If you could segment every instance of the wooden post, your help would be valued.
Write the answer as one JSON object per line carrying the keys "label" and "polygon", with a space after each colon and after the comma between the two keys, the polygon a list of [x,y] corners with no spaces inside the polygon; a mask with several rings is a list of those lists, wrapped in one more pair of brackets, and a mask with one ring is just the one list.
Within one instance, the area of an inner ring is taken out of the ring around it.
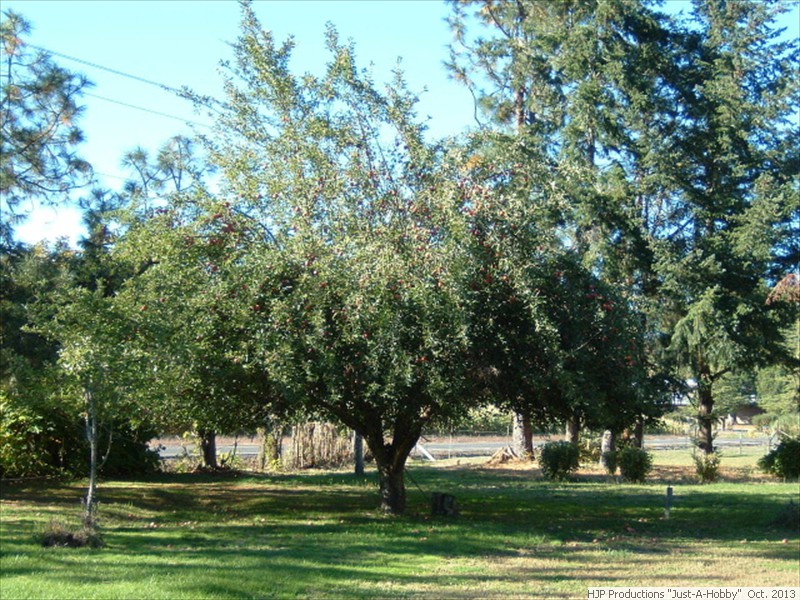
{"label": "wooden post", "polygon": [[673,498],[673,488],[670,486],[668,486],[666,492],[665,518],[665,519],[669,520],[672,506]]}

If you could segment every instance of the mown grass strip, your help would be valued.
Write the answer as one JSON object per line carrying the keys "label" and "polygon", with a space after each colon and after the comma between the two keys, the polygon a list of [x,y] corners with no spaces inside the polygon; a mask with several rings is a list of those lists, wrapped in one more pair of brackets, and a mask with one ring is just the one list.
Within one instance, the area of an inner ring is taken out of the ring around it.
{"label": "mown grass strip", "polygon": [[[2,488],[2,598],[117,598],[408,597],[584,597],[586,588],[595,585],[799,585],[800,535],[776,523],[779,514],[798,493],[797,484],[765,483],[675,484],[675,504],[669,520],[663,518],[664,484],[622,485],[592,475],[575,482],[553,483],[536,480],[530,471],[446,466],[414,466],[414,476],[426,494],[409,489],[409,515],[393,519],[376,512],[375,477],[358,478],[348,473],[306,473],[294,475],[223,477],[166,474],[148,481],[104,482],[100,512],[107,549],[42,549],[35,537],[52,517],[78,513],[81,484],[29,483]],[[438,489],[457,495],[462,515],[453,519],[428,517],[428,492]]]}

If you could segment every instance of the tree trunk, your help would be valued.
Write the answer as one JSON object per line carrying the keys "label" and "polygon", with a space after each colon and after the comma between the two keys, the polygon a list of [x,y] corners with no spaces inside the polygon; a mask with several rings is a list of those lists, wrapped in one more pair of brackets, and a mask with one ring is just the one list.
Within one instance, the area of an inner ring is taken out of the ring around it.
{"label": "tree trunk", "polygon": [[355,463],[354,468],[356,476],[363,476],[365,471],[364,461],[363,440],[363,436],[355,431],[354,436],[354,447]]}
{"label": "tree trunk", "polygon": [[405,462],[403,459],[402,464],[379,465],[381,508],[384,512],[395,515],[403,515],[406,509],[406,491],[404,481],[404,466]]}
{"label": "tree trunk", "polygon": [[523,413],[515,412],[513,417],[512,440],[512,447],[515,453],[520,457],[524,457],[530,460],[534,458],[533,438],[532,425],[529,417]]}
{"label": "tree trunk", "polygon": [[96,501],[98,450],[98,432],[96,408],[94,396],[91,389],[87,388],[85,391],[85,396],[87,403],[86,433],[90,448],[90,464],[89,481],[87,493],[85,500],[84,513],[83,520],[86,527],[94,529],[96,525]]}
{"label": "tree trunk", "polygon": [[269,467],[276,465],[281,459],[282,442],[281,429],[280,425],[275,424],[268,427],[258,428],[257,432],[261,439],[261,447],[259,451],[258,462],[259,470],[264,471]]}
{"label": "tree trunk", "polygon": [[527,121],[525,105],[527,93],[525,87],[519,87],[516,92],[515,102],[516,124],[518,133],[522,133]]}
{"label": "tree trunk", "polygon": [[271,464],[277,463],[281,459],[282,449],[282,440],[280,428],[277,428],[267,432],[265,443],[265,458]]}
{"label": "tree trunk", "polygon": [[268,463],[267,454],[267,441],[268,429],[260,426],[256,431],[260,441],[259,453],[257,459],[257,467],[260,472],[266,471],[267,461]]}
{"label": "tree trunk", "polygon": [[602,434],[600,464],[605,468],[608,469],[607,457],[607,453],[614,452],[616,448],[615,441],[616,436],[611,430],[607,430]]}
{"label": "tree trunk", "polygon": [[213,469],[218,468],[216,452],[216,432],[213,430],[209,430],[203,429],[198,432],[200,439],[201,450],[202,454],[203,466]]}
{"label": "tree trunk", "polygon": [[706,455],[714,453],[713,438],[713,395],[711,385],[706,383],[701,383],[698,389],[699,404],[698,411],[698,438],[696,442],[698,446]]}
{"label": "tree trunk", "polygon": [[640,417],[636,422],[634,429],[632,440],[633,447],[641,449],[644,447],[643,436],[644,438],[644,419]]}
{"label": "tree trunk", "polygon": [[421,426],[406,428],[396,424],[392,442],[386,444],[382,425],[378,422],[371,428],[366,430],[364,438],[375,461],[379,475],[380,503],[381,508],[386,514],[401,515],[406,511],[406,490],[404,481],[405,465],[408,457],[419,439],[421,432]]}
{"label": "tree trunk", "polygon": [[580,431],[580,421],[575,417],[568,419],[566,423],[565,441],[566,441],[575,445],[578,445],[579,441]]}

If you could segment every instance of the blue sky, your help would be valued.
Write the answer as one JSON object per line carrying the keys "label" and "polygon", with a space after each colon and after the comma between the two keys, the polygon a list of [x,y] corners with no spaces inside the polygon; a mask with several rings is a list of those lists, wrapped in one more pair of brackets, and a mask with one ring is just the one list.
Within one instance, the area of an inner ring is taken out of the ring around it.
{"label": "blue sky", "polygon": [[[2,10],[12,9],[24,15],[34,26],[29,42],[63,55],[175,87],[186,85],[202,93],[217,94],[220,88],[219,61],[230,56],[229,42],[236,39],[240,14],[236,0],[2,0]],[[450,10],[442,0],[256,0],[254,7],[264,27],[273,31],[279,40],[294,34],[297,45],[292,66],[299,72],[321,70],[327,58],[322,40],[326,22],[334,22],[342,39],[353,38],[360,66],[373,66],[376,81],[388,81],[399,56],[411,88],[422,93],[419,108],[420,116],[430,116],[430,133],[437,137],[458,133],[473,124],[473,102],[468,90],[450,80],[443,65],[451,37],[445,18]],[[119,162],[125,152],[139,145],[154,152],[169,136],[191,133],[184,120],[203,121],[186,102],[157,87],[55,55],[55,61],[67,68],[85,74],[95,85],[84,99],[86,111],[80,123],[87,137],[82,154],[95,168],[99,185],[118,189],[126,175]],[[16,230],[20,239],[27,242],[66,236],[74,240],[80,233],[80,215],[77,210],[41,209]],[[785,23],[796,38],[800,24],[797,7]],[[668,0],[667,9],[673,12],[688,7],[687,0]],[[174,117],[158,115],[120,104],[128,104]]]}
{"label": "blue sky", "polygon": [[[186,85],[202,93],[216,94],[220,90],[219,61],[230,56],[229,42],[238,36],[239,4],[232,0],[175,1],[115,0],[98,1],[32,0],[3,0],[2,10],[12,9],[24,15],[34,25],[30,43],[67,56],[175,87]],[[343,40],[354,39],[359,65],[373,68],[376,81],[388,81],[399,56],[411,88],[421,93],[420,116],[430,116],[430,132],[437,137],[461,132],[473,119],[472,98],[464,88],[449,80],[442,63],[448,56],[449,29],[444,20],[449,8],[442,2],[432,0],[370,1],[268,1],[257,1],[254,6],[263,26],[273,31],[279,40],[293,34],[297,44],[292,65],[299,72],[320,71],[325,65],[324,32],[327,21],[335,23]],[[82,154],[95,168],[99,184],[112,188],[119,187],[126,174],[119,164],[123,154],[137,145],[153,151],[170,136],[191,131],[180,119],[203,121],[202,116],[195,115],[190,104],[153,86],[55,55],[55,60],[64,67],[83,73],[95,84],[83,101],[87,109],[80,123],[87,137]],[[28,242],[65,235],[73,239],[79,232],[80,215],[75,211],[36,210],[36,214],[17,230],[19,238]],[[174,119],[123,106],[120,102],[178,117]]]}

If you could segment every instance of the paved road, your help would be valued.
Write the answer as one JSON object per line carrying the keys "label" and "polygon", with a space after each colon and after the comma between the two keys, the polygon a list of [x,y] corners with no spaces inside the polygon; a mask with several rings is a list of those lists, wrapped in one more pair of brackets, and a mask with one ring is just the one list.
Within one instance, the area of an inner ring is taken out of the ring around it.
{"label": "paved road", "polygon": [[[440,437],[421,440],[422,449],[417,448],[411,456],[424,457],[426,451],[437,459],[459,456],[490,456],[500,449],[509,445],[510,439],[502,437],[460,437],[454,438]],[[673,449],[690,448],[692,444],[686,436],[675,436],[658,435],[645,437],[645,448],[654,451]],[[735,434],[717,438],[716,445],[723,448],[733,448],[755,446],[767,447],[769,443],[769,436],[751,437],[744,433],[741,437]],[[175,439],[161,440],[162,448],[160,454],[162,459],[175,459],[184,453],[179,440]],[[259,452],[259,445],[247,437],[236,444],[236,454],[241,457],[257,456]],[[227,437],[218,442],[217,451],[219,455],[233,451],[233,441]],[[191,453],[199,452],[193,445],[189,444],[185,447]],[[535,442],[536,446],[544,443],[546,439],[536,437]]]}
{"label": "paved road", "polygon": [[[439,439],[428,441],[422,441],[423,448],[437,458],[446,458],[450,456],[490,456],[500,449],[509,445],[511,440],[505,439],[499,440],[495,438],[482,439],[477,437],[469,439],[457,439],[452,441]],[[693,447],[691,442],[686,436],[646,436],[645,441],[645,449],[653,451],[688,448]],[[749,446],[767,446],[769,442],[769,436],[755,437],[744,437],[740,438],[718,438],[714,444],[722,448],[735,448]],[[539,445],[544,443],[548,440],[536,438],[535,445]],[[418,450],[419,455],[424,454]]]}

